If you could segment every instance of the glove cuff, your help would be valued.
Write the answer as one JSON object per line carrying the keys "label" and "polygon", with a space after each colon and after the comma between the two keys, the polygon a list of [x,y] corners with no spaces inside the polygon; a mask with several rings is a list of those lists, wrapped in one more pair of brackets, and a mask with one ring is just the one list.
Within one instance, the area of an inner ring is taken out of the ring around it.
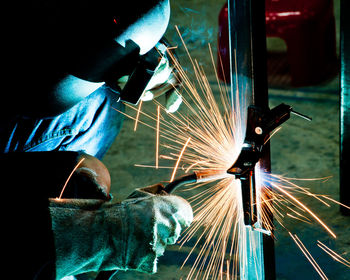
{"label": "glove cuff", "polygon": [[[122,223],[122,234],[124,242],[123,243],[125,255],[125,268],[128,269],[149,273],[155,273],[157,270],[157,254],[155,249],[156,239],[156,223],[154,219],[145,218],[146,214],[149,217],[154,217],[154,214],[150,215],[150,212],[154,212],[153,200],[148,197],[141,198],[124,201],[121,205],[120,212]],[[148,200],[147,206],[150,208],[144,209],[145,204],[143,202],[144,200]],[[140,213],[146,213],[145,216],[140,216]]]}

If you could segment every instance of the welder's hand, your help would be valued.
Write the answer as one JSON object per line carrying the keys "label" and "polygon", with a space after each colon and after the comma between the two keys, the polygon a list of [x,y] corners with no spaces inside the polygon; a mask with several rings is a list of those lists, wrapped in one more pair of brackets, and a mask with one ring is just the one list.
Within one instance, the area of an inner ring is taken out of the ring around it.
{"label": "welder's hand", "polygon": [[55,241],[56,251],[56,268],[58,277],[62,277],[91,271],[114,270],[127,270],[131,269],[149,273],[157,272],[157,258],[163,254],[166,245],[175,243],[183,229],[191,224],[193,217],[192,209],[187,201],[177,196],[165,194],[159,184],[148,188],[137,190],[121,203],[115,203],[87,200],[69,200],[63,201],[51,200],[50,210]]}
{"label": "welder's hand", "polygon": [[152,100],[164,94],[166,99],[165,107],[168,112],[173,113],[178,109],[182,102],[182,98],[178,90],[181,85],[181,80],[175,67],[171,65],[169,60],[167,57],[163,57],[154,75],[148,84],[142,96],[141,95],[141,100],[146,101]]}
{"label": "welder's hand", "polygon": [[159,184],[135,190],[126,200],[122,202],[130,230],[137,234],[129,237],[128,250],[126,254],[130,262],[126,265],[130,268],[150,273],[156,272],[157,268],[157,257],[163,255],[166,245],[175,244],[181,233],[184,228],[189,226],[193,219],[193,213],[191,207],[188,202],[179,196],[169,195],[164,191],[164,187]]}
{"label": "welder's hand", "polygon": [[[165,109],[170,113],[176,112],[182,102],[182,98],[179,89],[181,85],[181,78],[176,69],[174,60],[176,59],[175,54],[170,58],[166,50],[168,45],[167,46],[165,42],[161,42],[156,45],[160,53],[163,53],[163,55],[159,62],[154,74],[148,84],[146,88],[141,97],[141,101],[149,101],[157,98],[162,95],[165,95]],[[123,76],[118,80],[118,84],[120,88],[124,87],[128,80],[129,76]]]}

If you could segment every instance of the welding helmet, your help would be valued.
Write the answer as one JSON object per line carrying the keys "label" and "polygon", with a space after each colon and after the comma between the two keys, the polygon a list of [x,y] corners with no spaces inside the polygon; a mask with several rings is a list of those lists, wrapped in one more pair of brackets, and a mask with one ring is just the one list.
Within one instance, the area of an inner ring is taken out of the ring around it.
{"label": "welding helmet", "polygon": [[[70,90],[68,99],[61,81],[66,81],[66,75],[70,75],[84,81],[92,83],[99,83],[108,82],[129,73],[139,64],[140,58],[150,52],[162,37],[167,28],[170,16],[170,5],[168,0],[127,1],[109,0],[64,0],[60,1],[51,0],[47,1],[23,1],[21,6],[12,8],[14,14],[11,18],[12,29],[6,42],[12,42],[9,46],[9,53],[14,53],[9,63],[6,80],[17,83],[17,92],[28,92],[28,86],[36,82],[34,95],[29,96],[24,94],[20,98],[16,97],[17,107],[28,108],[32,111],[39,110],[55,111],[55,114],[68,109],[81,100],[84,96],[80,97],[78,91]],[[59,111],[54,109],[59,107]],[[14,47],[18,48],[15,52]],[[21,83],[17,82],[20,78]]]}
{"label": "welding helmet", "polygon": [[[135,2],[136,1],[118,1],[104,0],[101,5],[99,0],[97,7],[102,7],[95,10],[93,5],[86,11],[81,13],[79,18],[72,14],[70,20],[70,25],[75,27],[76,30],[67,27],[71,43],[68,52],[71,52],[70,59],[71,71],[85,79],[92,81],[100,81],[104,79],[104,73],[110,70],[111,67],[116,68],[122,68],[117,64],[122,61],[122,66],[126,66],[123,60],[126,56],[129,63],[136,55],[143,55],[150,51],[157,43],[161,39],[167,28],[170,16],[170,9],[169,0],[151,0]],[[103,2],[107,2],[106,7],[103,6]],[[87,68],[93,73],[88,73]]]}
{"label": "welding helmet", "polygon": [[[170,14],[169,0],[153,0],[140,2],[136,5],[132,2],[117,4],[119,10],[124,12],[111,13],[109,17],[109,22],[104,24],[104,28],[99,33],[94,35],[101,38],[97,41],[104,44],[90,45],[84,52],[79,47],[74,55],[73,62],[70,69],[72,74],[82,79],[94,82],[104,82],[108,88],[120,94],[121,100],[134,104],[138,102],[142,93],[145,89],[160,61],[162,56],[166,55],[163,48],[156,47],[163,35],[168,25]],[[128,76],[129,80],[122,90],[118,87],[118,79],[124,76]],[[104,17],[100,22],[106,21]],[[85,38],[79,38],[81,42]],[[89,68],[91,72],[87,71]]]}

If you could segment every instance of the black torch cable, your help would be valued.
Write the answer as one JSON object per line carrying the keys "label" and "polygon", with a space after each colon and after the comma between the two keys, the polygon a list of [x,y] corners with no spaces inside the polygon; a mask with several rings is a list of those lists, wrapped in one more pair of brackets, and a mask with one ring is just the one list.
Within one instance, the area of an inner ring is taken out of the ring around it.
{"label": "black torch cable", "polygon": [[185,184],[194,183],[198,182],[197,181],[197,177],[196,173],[190,173],[192,174],[182,176],[171,182],[165,186],[165,191],[170,194],[171,193],[177,189],[179,187]]}

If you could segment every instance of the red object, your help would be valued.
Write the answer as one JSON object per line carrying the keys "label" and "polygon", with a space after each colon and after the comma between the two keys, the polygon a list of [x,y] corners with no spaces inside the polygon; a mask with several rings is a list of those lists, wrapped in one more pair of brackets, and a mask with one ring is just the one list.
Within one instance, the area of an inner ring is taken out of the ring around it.
{"label": "red object", "polygon": [[[297,86],[307,85],[319,82],[326,78],[333,69],[336,64],[337,59],[336,54],[335,21],[333,9],[333,0],[265,0],[266,8],[266,33],[267,37],[278,37],[284,40],[287,46],[287,54],[290,72],[292,81],[292,85]],[[221,58],[222,66],[218,59],[218,70],[220,79],[229,83],[230,79],[229,63],[228,22],[228,11],[226,3],[221,10],[219,16],[218,53]]]}

